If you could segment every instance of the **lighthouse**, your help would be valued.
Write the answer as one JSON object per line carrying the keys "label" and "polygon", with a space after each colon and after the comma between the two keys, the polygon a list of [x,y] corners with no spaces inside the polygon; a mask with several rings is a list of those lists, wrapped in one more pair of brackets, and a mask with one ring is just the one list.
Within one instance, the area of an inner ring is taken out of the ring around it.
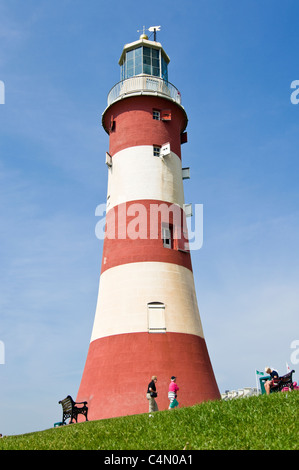
{"label": "lighthouse", "polygon": [[188,172],[182,165],[181,147],[187,140],[187,115],[181,101],[181,94],[168,78],[169,57],[157,40],[155,29],[154,41],[143,33],[137,41],[125,45],[119,60],[121,79],[109,92],[107,106],[102,115],[102,125],[109,137],[109,147],[105,159],[108,175],[105,229],[97,305],[87,357],[76,401],[88,401],[89,419],[100,419],[148,412],[146,396],[147,386],[153,375],[157,375],[158,405],[160,410],[168,408],[169,403],[167,395],[170,377],[174,375],[180,388],[179,405],[188,406],[220,397],[203,332],[196,296],[186,219],[189,214],[185,204],[183,182]]}

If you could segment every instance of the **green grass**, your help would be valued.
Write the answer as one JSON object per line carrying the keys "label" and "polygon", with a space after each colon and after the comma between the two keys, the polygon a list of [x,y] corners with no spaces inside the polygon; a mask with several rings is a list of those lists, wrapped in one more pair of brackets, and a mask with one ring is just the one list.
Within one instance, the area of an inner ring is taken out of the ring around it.
{"label": "green grass", "polygon": [[8,436],[0,439],[0,449],[5,450],[181,450],[220,450],[224,449],[235,450],[293,450],[298,449],[298,425],[299,391],[292,392],[224,401],[207,402],[191,407],[174,410],[157,412],[152,418],[145,414],[75,424],[33,433],[16,436]]}

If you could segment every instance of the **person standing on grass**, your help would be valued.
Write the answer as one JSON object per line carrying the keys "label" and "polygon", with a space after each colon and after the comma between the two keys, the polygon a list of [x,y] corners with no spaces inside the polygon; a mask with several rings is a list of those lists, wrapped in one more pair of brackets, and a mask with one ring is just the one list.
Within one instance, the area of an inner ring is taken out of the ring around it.
{"label": "person standing on grass", "polygon": [[169,408],[169,409],[173,409],[179,405],[178,401],[176,400],[177,396],[177,393],[179,389],[178,385],[176,383],[176,378],[177,377],[173,376],[171,377],[171,381],[169,385],[168,397],[170,401]]}
{"label": "person standing on grass", "polygon": [[147,394],[146,396],[149,402],[149,413],[153,412],[158,411],[158,406],[155,399],[157,396],[156,384],[157,380],[157,376],[152,376],[151,382],[148,385]]}

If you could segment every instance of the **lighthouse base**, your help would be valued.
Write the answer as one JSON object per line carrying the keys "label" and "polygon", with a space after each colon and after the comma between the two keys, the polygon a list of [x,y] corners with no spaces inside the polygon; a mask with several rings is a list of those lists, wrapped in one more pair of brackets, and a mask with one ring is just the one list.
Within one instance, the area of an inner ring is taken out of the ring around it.
{"label": "lighthouse base", "polygon": [[172,375],[177,376],[177,383],[180,388],[178,395],[179,406],[190,406],[204,401],[220,399],[220,393],[214,375],[205,341],[202,337],[188,334],[168,333],[134,333],[109,336],[91,341],[84,370],[76,401],[88,401],[88,420],[95,420],[144,413],[148,411],[148,402],[146,398],[147,386],[154,374],[158,377],[157,386],[158,396],[156,400],[160,411],[169,407],[168,394],[168,386]]}

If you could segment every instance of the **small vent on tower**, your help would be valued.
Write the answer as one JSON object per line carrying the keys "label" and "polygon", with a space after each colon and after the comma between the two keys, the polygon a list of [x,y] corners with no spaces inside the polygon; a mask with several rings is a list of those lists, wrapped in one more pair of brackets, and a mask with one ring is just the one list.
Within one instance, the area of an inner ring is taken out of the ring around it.
{"label": "small vent on tower", "polygon": [[115,119],[114,121],[113,116],[111,116],[109,129],[110,131],[111,132],[115,130]]}
{"label": "small vent on tower", "polygon": [[183,181],[185,179],[190,179],[190,167],[184,167],[186,168],[182,168],[182,177]]}
{"label": "small vent on tower", "polygon": [[108,167],[111,168],[112,166],[112,159],[111,155],[107,152],[106,153],[106,158],[105,162]]}
{"label": "small vent on tower", "polygon": [[183,132],[180,137],[181,143],[182,144],[187,143],[188,139],[187,134],[187,132]]}
{"label": "small vent on tower", "polygon": [[160,152],[160,156],[163,157],[170,155],[170,143],[165,143],[167,144],[162,145]]}
{"label": "small vent on tower", "polygon": [[165,110],[161,111],[161,120],[164,121],[170,121],[171,119],[171,111],[169,110]]}
{"label": "small vent on tower", "polygon": [[187,217],[191,217],[193,214],[192,209],[192,205],[191,203],[189,204],[184,204],[184,209],[186,216]]}

